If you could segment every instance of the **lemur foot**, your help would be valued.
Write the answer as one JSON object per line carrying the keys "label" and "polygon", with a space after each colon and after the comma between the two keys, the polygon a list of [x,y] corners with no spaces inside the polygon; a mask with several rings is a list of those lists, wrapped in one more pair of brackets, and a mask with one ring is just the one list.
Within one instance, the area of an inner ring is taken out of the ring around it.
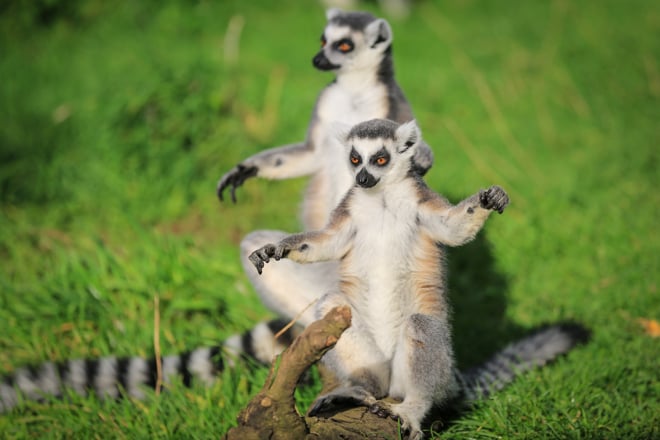
{"label": "lemur foot", "polygon": [[352,396],[338,395],[334,395],[330,394],[330,395],[321,396],[313,403],[308,412],[308,416],[315,416],[333,409],[348,406],[359,406],[364,405],[363,401]]}
{"label": "lemur foot", "polygon": [[382,418],[390,418],[399,422],[401,426],[402,431],[409,433],[409,439],[422,440],[424,436],[421,428],[421,424],[415,415],[408,414],[405,408],[400,404],[391,405],[382,401],[377,401],[377,402],[368,407],[370,412]]}
{"label": "lemur foot", "polygon": [[506,206],[509,204],[509,198],[507,194],[501,187],[497,186],[492,186],[485,190],[481,190],[479,193],[479,198],[481,207],[485,209],[491,209],[496,211],[501,214]]}
{"label": "lemur foot", "polygon": [[363,388],[359,386],[342,388],[321,396],[316,399],[308,411],[308,416],[316,416],[327,411],[340,407],[353,406],[365,406],[369,408],[376,402],[375,398]]}
{"label": "lemur foot", "polygon": [[217,184],[217,194],[221,202],[224,201],[223,193],[226,188],[231,186],[230,192],[233,203],[237,202],[235,193],[237,188],[243,184],[248,178],[253,177],[257,175],[258,169],[256,166],[248,166],[241,164],[239,164],[224,175]]}

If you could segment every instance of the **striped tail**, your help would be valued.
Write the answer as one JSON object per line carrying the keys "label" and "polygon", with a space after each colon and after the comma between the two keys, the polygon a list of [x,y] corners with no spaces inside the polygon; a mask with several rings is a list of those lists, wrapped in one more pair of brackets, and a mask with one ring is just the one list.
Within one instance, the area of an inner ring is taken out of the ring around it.
{"label": "striped tail", "polygon": [[459,379],[462,384],[465,399],[468,403],[488,396],[495,391],[499,390],[514,380],[515,377],[534,368],[542,366],[569,352],[572,348],[589,340],[591,331],[577,323],[563,323],[540,328],[530,335],[507,346],[481,365],[461,373]]}
{"label": "striped tail", "polygon": [[[62,397],[67,389],[84,396],[91,392],[102,398],[119,398],[125,396],[140,399],[144,398],[146,388],[156,389],[158,379],[156,358],[146,359],[135,357],[120,358],[113,356],[96,359],[82,359],[59,362],[47,362],[38,366],[19,368],[9,375],[0,379],[0,413],[8,411],[17,406],[23,400],[43,400],[46,396]],[[161,357],[161,384],[169,384],[174,377],[179,377],[185,386],[190,386],[194,379],[204,384],[211,384],[217,375],[227,367],[233,367],[239,358],[249,359],[265,364],[271,363],[273,357],[285,349],[301,331],[300,326],[292,326],[276,339],[275,335],[289,323],[285,320],[278,319],[268,322],[262,322],[243,334],[229,337],[223,344],[211,347],[198,348],[181,354]]]}

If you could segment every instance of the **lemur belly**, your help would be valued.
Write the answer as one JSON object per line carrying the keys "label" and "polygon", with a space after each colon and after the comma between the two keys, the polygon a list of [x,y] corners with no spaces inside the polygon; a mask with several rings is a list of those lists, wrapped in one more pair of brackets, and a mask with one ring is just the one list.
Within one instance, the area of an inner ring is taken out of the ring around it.
{"label": "lemur belly", "polygon": [[[374,200],[365,197],[356,202],[361,206],[360,214],[353,213],[358,233],[354,240],[356,244],[353,249],[352,262],[355,266],[354,276],[361,281],[361,288],[352,302],[358,316],[365,316],[365,321],[373,324],[369,330],[383,354],[388,358],[392,356],[403,325],[410,314],[414,313],[416,294],[410,264],[418,246],[411,246],[422,234],[415,220],[415,212],[405,199],[388,209],[382,210],[382,201]],[[382,322],[387,322],[388,326],[383,326]]]}
{"label": "lemur belly", "polygon": [[385,118],[389,111],[389,101],[386,87],[381,83],[373,82],[362,88],[355,87],[346,88],[334,83],[328,86],[319,97],[314,117],[314,125],[310,131],[309,135],[317,152],[317,159],[325,164],[319,172],[314,175],[305,194],[303,220],[307,230],[319,229],[325,226],[330,214],[354,183],[354,179],[349,170],[344,148],[334,135],[333,124],[337,122],[352,125],[375,118]]}

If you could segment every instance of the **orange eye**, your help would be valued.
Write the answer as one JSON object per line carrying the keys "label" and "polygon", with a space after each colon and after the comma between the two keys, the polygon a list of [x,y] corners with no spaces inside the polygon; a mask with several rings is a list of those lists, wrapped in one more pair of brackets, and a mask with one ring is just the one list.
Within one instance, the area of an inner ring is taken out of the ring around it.
{"label": "orange eye", "polygon": [[351,50],[351,46],[347,43],[343,43],[338,46],[338,49],[343,52],[347,52]]}
{"label": "orange eye", "polygon": [[360,162],[358,157],[352,156],[350,159],[351,163],[356,165]]}
{"label": "orange eye", "polygon": [[378,157],[376,161],[377,165],[381,166],[385,165],[388,161],[387,158],[383,157]]}

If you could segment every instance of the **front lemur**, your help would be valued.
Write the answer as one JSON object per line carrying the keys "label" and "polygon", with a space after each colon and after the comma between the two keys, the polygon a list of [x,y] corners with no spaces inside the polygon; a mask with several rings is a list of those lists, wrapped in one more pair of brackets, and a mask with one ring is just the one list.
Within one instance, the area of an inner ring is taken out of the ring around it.
{"label": "front lemur", "polygon": [[[312,60],[317,69],[333,72],[336,78],[319,93],[305,140],[299,143],[270,149],[246,159],[222,177],[218,184],[218,196],[223,200],[223,192],[228,188],[235,202],[235,190],[248,178],[255,176],[271,179],[284,179],[307,175],[312,176],[302,204],[303,230],[317,230],[327,223],[329,215],[352,185],[353,178],[343,165],[343,148],[332,134],[332,124],[338,121],[351,126],[363,121],[375,118],[387,118],[401,123],[413,119],[411,108],[394,78],[392,55],[393,34],[388,22],[365,12],[343,12],[337,9],[331,9],[326,13],[328,22],[321,36],[321,49]],[[245,271],[265,305],[282,317],[292,319],[319,297],[317,292],[334,288],[338,282],[336,262],[329,262],[305,266],[292,262],[282,263],[262,277],[255,276],[247,257],[258,244],[277,241],[286,235],[283,231],[254,231],[241,242],[241,258]],[[414,158],[414,172],[421,175],[431,167],[433,160],[432,152],[426,144],[420,144]],[[314,320],[313,311],[309,309],[297,319],[304,327]]]}
{"label": "front lemur", "polygon": [[[377,119],[361,123],[339,136],[344,145],[344,161],[355,182],[331,216],[330,221],[323,229],[286,236],[276,244],[268,244],[254,251],[249,258],[261,275],[267,261],[285,258],[301,263],[338,260],[339,287],[324,294],[316,308],[316,318],[323,317],[333,306],[348,305],[352,311],[352,324],[322,360],[337,377],[338,387],[317,399],[309,411],[309,415],[318,415],[337,403],[355,402],[401,420],[403,428],[410,431],[412,438],[421,438],[421,422],[433,404],[443,404],[464,394],[470,397],[478,396],[478,389],[488,390],[488,384],[469,375],[463,375],[455,369],[452,346],[444,258],[444,246],[459,246],[473,239],[493,210],[502,213],[509,200],[504,190],[497,186],[483,190],[455,205],[429,189],[414,169],[413,158],[421,143],[420,131],[414,121],[400,125],[392,121]],[[500,370],[519,371],[522,362],[543,363],[549,353],[536,353],[530,358],[529,353],[515,353],[490,373],[502,380],[509,377]],[[555,334],[552,358],[575,343],[571,336],[560,332]],[[401,402],[391,405],[379,400],[388,396]]]}

